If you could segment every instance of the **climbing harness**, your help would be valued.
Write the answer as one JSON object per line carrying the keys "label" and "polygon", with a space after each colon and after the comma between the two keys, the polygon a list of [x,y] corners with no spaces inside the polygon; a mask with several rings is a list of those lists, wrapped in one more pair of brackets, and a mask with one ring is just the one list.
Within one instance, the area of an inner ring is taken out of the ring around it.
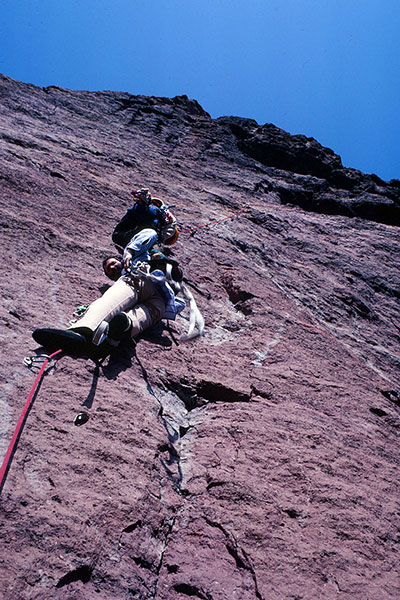
{"label": "climbing harness", "polygon": [[249,208],[250,204],[247,204],[238,211],[227,217],[208,222],[208,223],[195,227],[182,230],[178,233],[182,234],[186,233],[190,233],[194,234],[197,230],[217,224],[233,218],[243,212],[248,208]]}
{"label": "climbing harness", "polygon": [[[189,304],[190,313],[189,318],[189,327],[188,332],[180,337],[180,341],[186,341],[200,335],[204,335],[204,320],[198,308],[194,298],[190,291],[184,283],[175,281],[172,277],[172,265],[167,263],[166,270],[166,275],[157,269],[153,274],[149,272],[150,267],[149,263],[143,262],[136,262],[134,265],[130,266],[124,278],[128,283],[137,281],[142,277],[148,278],[161,285],[166,285],[172,288],[171,293],[173,295],[181,292]],[[169,311],[167,305],[164,319],[174,318],[177,313],[184,308],[184,304],[182,300],[178,298],[174,301],[183,307],[175,312],[174,316],[168,317]]]}
{"label": "climbing harness", "polygon": [[142,277],[146,277],[150,276],[150,265],[146,262],[137,261],[136,263],[132,264],[128,267],[127,272],[124,276],[125,277],[132,280],[137,280]]}
{"label": "climbing harness", "polygon": [[52,371],[55,367],[55,362],[62,352],[61,348],[48,356],[44,355],[36,357],[26,357],[23,362],[27,367],[34,371],[41,365],[38,371],[33,385],[18,421],[0,470],[0,495],[3,488],[16,448],[28,415],[33,403],[41,381],[45,374]]}

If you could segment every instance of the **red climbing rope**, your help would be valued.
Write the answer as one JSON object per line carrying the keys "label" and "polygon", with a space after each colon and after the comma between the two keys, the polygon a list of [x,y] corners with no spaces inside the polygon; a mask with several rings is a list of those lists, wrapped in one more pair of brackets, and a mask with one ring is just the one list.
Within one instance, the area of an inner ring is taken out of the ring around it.
{"label": "red climbing rope", "polygon": [[185,233],[193,232],[199,229],[207,227],[230,219],[233,218],[238,215],[250,206],[250,204],[247,204],[238,211],[231,215],[227,217],[220,219],[212,221],[203,225],[198,226],[193,228],[190,228],[180,231],[180,234]]}
{"label": "red climbing rope", "polygon": [[49,361],[62,352],[61,349],[48,356],[42,365],[36,377],[22,412],[20,416],[12,438],[11,440],[0,470],[0,493],[1,493],[11,462],[14,453],[27,416],[33,402],[37,388],[44,374],[47,365]]}

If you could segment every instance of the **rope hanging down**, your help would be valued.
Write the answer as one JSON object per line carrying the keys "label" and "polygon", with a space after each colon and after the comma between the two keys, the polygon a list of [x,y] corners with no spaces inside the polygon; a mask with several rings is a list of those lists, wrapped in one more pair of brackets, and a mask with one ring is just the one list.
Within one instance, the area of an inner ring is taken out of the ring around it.
{"label": "rope hanging down", "polygon": [[47,356],[38,372],[24,407],[20,416],[12,438],[11,440],[0,470],[0,494],[1,494],[16,447],[31,407],[35,398],[35,395],[41,380],[45,373],[45,369],[49,362],[51,360],[62,352],[61,349]]}
{"label": "rope hanging down", "polygon": [[188,228],[181,231],[180,230],[180,234],[186,233],[190,233],[194,232],[199,229],[207,227],[215,224],[220,223],[233,218],[241,213],[248,208],[249,208],[250,204],[247,204],[238,211],[227,217],[209,222],[203,225],[198,226],[193,228]]}

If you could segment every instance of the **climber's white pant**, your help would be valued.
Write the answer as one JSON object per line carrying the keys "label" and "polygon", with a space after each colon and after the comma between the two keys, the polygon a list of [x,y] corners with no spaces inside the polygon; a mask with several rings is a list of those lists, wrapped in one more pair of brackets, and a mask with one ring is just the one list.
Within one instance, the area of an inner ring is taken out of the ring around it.
{"label": "climber's white pant", "polygon": [[163,317],[165,310],[165,303],[157,284],[147,277],[136,280],[131,284],[124,278],[120,278],[99,298],[91,304],[84,315],[71,329],[82,327],[89,327],[94,333],[103,321],[109,322],[118,313],[122,311],[126,313],[132,322],[131,337],[133,338],[157,322]]}

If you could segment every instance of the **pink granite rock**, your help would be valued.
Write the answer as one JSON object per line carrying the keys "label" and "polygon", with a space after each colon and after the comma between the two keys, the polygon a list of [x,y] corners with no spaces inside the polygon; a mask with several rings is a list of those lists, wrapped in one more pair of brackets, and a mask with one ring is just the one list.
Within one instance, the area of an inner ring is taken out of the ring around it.
{"label": "pink granite rock", "polygon": [[[98,298],[106,283],[100,267],[103,256],[113,250],[110,232],[131,202],[130,191],[144,184],[173,207],[183,230],[171,253],[181,264],[206,322],[206,336],[184,343],[175,343],[188,326],[187,312],[160,335],[140,340],[135,351],[127,345],[100,366],[84,359],[62,358],[53,373],[45,376],[24,429],[0,498],[1,516],[0,590],[4,600],[179,599],[190,597],[208,600],[257,599],[390,599],[398,597],[398,506],[399,357],[399,181],[383,182],[377,177],[342,168],[340,158],[317,143],[250,120],[227,117],[214,120],[193,100],[143,97],[119,92],[84,92],[23,84],[2,76],[0,82],[1,265],[3,273],[0,331],[2,341],[1,448],[3,456],[35,377],[22,361],[36,350],[31,332],[38,326],[67,327],[77,306]],[[87,411],[90,420],[78,428],[73,420],[79,411]]]}

